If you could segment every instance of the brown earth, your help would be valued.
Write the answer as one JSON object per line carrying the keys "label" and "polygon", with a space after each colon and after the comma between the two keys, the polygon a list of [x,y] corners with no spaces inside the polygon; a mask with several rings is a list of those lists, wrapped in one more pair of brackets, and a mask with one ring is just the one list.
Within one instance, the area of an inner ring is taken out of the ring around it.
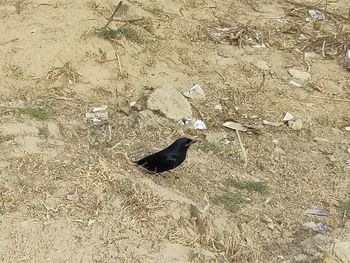
{"label": "brown earth", "polygon": [[[345,0],[292,4],[288,1],[208,1],[186,0],[125,1],[108,30],[102,29],[117,4],[111,1],[0,1],[0,114],[0,194],[0,262],[321,262],[335,253],[325,247],[311,251],[304,248],[303,241],[318,234],[302,225],[309,221],[325,224],[327,231],[323,235],[333,240],[346,240],[344,233],[350,231],[347,214],[350,210],[350,178],[349,174],[350,144],[349,133],[344,128],[350,125],[349,72],[338,63],[345,56],[350,25],[346,18],[350,3]],[[172,87],[183,93],[195,84],[199,84],[206,92],[205,98],[190,100],[194,117],[205,120],[208,130],[200,131],[184,128],[161,113],[147,111],[147,98],[157,88]],[[148,174],[133,165],[130,161],[164,147],[180,136],[198,136],[202,140],[191,148],[186,162],[173,172],[158,176]],[[97,126],[86,122],[85,115],[91,107],[108,105],[109,123]],[[245,160],[236,132],[221,126],[228,119],[257,128],[258,132],[239,132],[246,154]],[[287,71],[292,68],[310,73],[311,78],[300,82],[304,87],[296,88],[288,84],[293,78]],[[325,20],[306,21],[308,11],[315,3],[327,15]],[[281,123],[286,111],[301,120],[302,127],[289,126]],[[312,207],[328,211],[326,217],[308,216],[303,213]],[[137,109],[128,107],[130,102],[137,102]],[[263,120],[273,121],[275,125],[263,125]],[[266,48],[252,47],[264,43]]]}

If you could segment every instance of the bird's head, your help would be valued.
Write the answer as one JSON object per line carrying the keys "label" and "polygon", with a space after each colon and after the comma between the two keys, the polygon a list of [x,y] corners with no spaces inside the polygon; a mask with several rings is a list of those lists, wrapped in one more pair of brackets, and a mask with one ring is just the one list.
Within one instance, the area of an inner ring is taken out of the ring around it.
{"label": "bird's head", "polygon": [[197,140],[188,138],[182,138],[178,139],[175,143],[175,144],[183,146],[187,148],[194,143],[198,141]]}

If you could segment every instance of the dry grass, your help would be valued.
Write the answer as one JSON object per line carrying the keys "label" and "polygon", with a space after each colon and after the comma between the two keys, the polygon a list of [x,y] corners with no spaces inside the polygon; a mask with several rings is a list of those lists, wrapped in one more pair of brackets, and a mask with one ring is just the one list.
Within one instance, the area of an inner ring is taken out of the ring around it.
{"label": "dry grass", "polygon": [[52,65],[50,65],[49,69],[46,75],[45,74],[45,78],[51,82],[62,80],[65,82],[70,83],[75,83],[79,81],[80,77],[82,77],[82,76],[73,66],[71,62],[66,62],[60,67],[52,67]]}

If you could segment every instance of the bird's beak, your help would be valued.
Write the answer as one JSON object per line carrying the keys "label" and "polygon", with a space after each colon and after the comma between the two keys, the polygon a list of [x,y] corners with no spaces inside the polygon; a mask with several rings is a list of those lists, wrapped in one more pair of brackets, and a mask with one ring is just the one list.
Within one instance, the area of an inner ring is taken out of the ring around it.
{"label": "bird's beak", "polygon": [[198,141],[196,139],[192,139],[190,143],[189,141],[188,145],[187,143],[186,146],[189,146],[195,143],[196,142]]}

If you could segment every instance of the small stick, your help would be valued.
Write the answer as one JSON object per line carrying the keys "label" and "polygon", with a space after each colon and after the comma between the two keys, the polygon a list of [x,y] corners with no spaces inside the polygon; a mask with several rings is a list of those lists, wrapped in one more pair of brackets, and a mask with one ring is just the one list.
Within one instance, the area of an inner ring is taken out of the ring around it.
{"label": "small stick", "polygon": [[113,19],[116,14],[118,10],[121,6],[123,1],[120,1],[116,7],[116,8],[111,16],[104,27],[102,28],[105,30],[107,29],[109,25],[113,20]]}
{"label": "small stick", "polygon": [[218,71],[214,69],[214,70],[222,79],[225,84],[226,80],[222,74]]}
{"label": "small stick", "polygon": [[9,43],[17,41],[19,38],[13,38],[13,39],[3,42],[0,43],[0,45],[4,45]]}
{"label": "small stick", "polygon": [[325,57],[325,47],[326,41],[323,41],[322,50],[322,55],[324,59]]}
{"label": "small stick", "polygon": [[118,19],[113,19],[113,21],[122,22],[127,22],[131,23],[140,21],[145,20],[145,18],[141,18],[127,19],[120,19],[116,18]]}
{"label": "small stick", "polygon": [[236,130],[236,132],[238,139],[240,145],[244,160],[244,167],[248,166],[247,165],[247,157],[245,149],[243,144],[238,130]]}
{"label": "small stick", "polygon": [[119,55],[116,53],[115,54],[116,58],[117,56],[119,68],[119,70],[122,77],[123,74],[121,66],[121,63]]}
{"label": "small stick", "polygon": [[266,80],[266,76],[265,72],[263,72],[262,81],[258,89],[259,90],[261,90],[262,89],[264,85]]}
{"label": "small stick", "polygon": [[111,141],[112,137],[112,131],[111,126],[112,125],[108,124],[109,136],[108,140]]}
{"label": "small stick", "polygon": [[319,96],[310,96],[312,97],[322,99],[330,100],[339,101],[346,102],[350,102],[350,100],[348,99],[335,98],[331,98]]}

